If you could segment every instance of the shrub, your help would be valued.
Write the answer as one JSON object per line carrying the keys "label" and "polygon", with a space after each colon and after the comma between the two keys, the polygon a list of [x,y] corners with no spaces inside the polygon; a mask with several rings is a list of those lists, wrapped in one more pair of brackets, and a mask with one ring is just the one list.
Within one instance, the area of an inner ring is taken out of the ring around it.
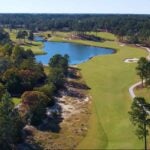
{"label": "shrub", "polygon": [[23,105],[27,105],[28,110],[26,114],[27,121],[28,120],[30,120],[30,123],[34,125],[38,125],[42,120],[45,116],[46,112],[46,106],[47,106],[49,102],[49,98],[42,92],[34,91],[26,91],[28,92],[23,92],[25,93],[21,96]]}

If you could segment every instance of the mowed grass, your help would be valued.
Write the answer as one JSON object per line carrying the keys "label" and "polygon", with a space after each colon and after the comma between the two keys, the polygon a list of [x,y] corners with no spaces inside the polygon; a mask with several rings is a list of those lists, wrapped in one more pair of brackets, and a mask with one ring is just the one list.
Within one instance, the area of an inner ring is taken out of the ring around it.
{"label": "mowed grass", "polygon": [[83,149],[83,148],[96,149],[143,149],[143,142],[139,140],[136,136],[134,132],[134,128],[130,122],[128,112],[130,110],[131,102],[131,98],[128,92],[128,88],[133,84],[137,82],[138,78],[135,70],[136,64],[127,64],[122,61],[126,58],[139,57],[147,55],[145,52],[139,49],[132,47],[127,46],[121,47],[118,45],[115,46],[110,43],[109,46],[118,50],[116,54],[107,56],[96,57],[89,61],[85,63],[80,65],[84,79],[91,88],[91,93],[93,102],[92,104],[93,110],[91,118],[89,122],[89,129],[88,133],[86,137],[80,144],[78,148]]}
{"label": "mowed grass", "polygon": [[[51,31],[47,31],[45,32],[39,32],[38,35],[43,36],[46,38],[47,38],[47,40],[58,42],[63,42],[61,41],[65,42],[74,42],[72,41],[80,42],[80,39],[79,41],[77,40],[71,40],[67,41],[69,40],[66,38],[70,38],[73,33],[74,35],[74,32],[59,32],[59,31],[52,33]],[[113,41],[117,40],[116,36],[113,34],[111,34],[107,32],[96,32],[98,33],[94,32],[87,32],[87,34],[92,35],[94,35],[102,38],[103,39],[110,41]],[[48,35],[49,34],[53,37],[48,38],[47,34]],[[88,40],[87,42],[89,42]]]}
{"label": "mowed grass", "polygon": [[20,30],[11,29],[13,30],[5,29],[6,32],[7,30],[8,34],[9,32],[10,38],[14,43],[18,44],[23,47],[26,49],[24,50],[31,49],[35,55],[40,55],[45,53],[42,48],[43,48],[43,43],[41,42],[30,41],[27,39],[26,38],[25,43],[23,39],[19,40],[20,39],[16,39],[17,32]]}
{"label": "mowed grass", "polygon": [[12,101],[16,107],[18,104],[20,104],[21,100],[21,98],[18,98],[14,97],[13,96]]}
{"label": "mowed grass", "polygon": [[94,32],[89,32],[89,34],[90,34],[101,37],[101,38],[109,41],[113,41],[117,40],[117,37],[113,34],[106,32],[96,32],[98,33]]}
{"label": "mowed grass", "polygon": [[102,47],[117,49],[117,53],[112,55],[102,56],[98,56],[92,59],[87,62],[78,66],[82,69],[82,74],[84,79],[90,88],[91,88],[90,93],[92,97],[92,114],[89,121],[89,127],[88,132],[85,138],[81,142],[77,148],[78,149],[143,149],[143,142],[139,140],[135,134],[134,130],[134,126],[130,123],[128,112],[132,103],[131,98],[128,92],[128,88],[133,84],[140,80],[136,75],[136,71],[135,70],[136,64],[127,64],[122,61],[126,58],[130,58],[135,57],[139,58],[142,56],[146,56],[146,52],[138,48],[127,46],[122,47],[116,42],[116,38],[114,35],[107,33],[98,33],[98,37],[99,36],[108,40],[101,42],[95,42],[84,40],[69,40],[65,38],[71,33],[62,33],[60,32],[48,40],[60,42],[72,42],[74,43],[88,45]]}
{"label": "mowed grass", "polygon": [[146,87],[148,88],[144,88],[140,89],[142,88],[139,89],[135,89],[135,94],[139,97],[143,97],[147,100],[146,101],[150,103],[150,87]]}
{"label": "mowed grass", "polygon": [[41,55],[46,53],[43,51],[43,46],[42,42],[38,42],[32,41],[32,43],[28,42],[24,45],[21,47],[24,47],[27,51],[27,49],[31,49],[35,55]]}
{"label": "mowed grass", "polygon": [[[106,40],[102,42],[97,42],[86,40],[74,39],[70,39],[69,36],[71,36],[72,32],[56,32],[54,36],[53,36],[48,40],[55,42],[66,42],[79,44],[91,46],[101,47],[108,48],[114,48],[116,50],[117,48],[119,51],[118,47],[118,43],[114,41],[116,41],[116,37],[112,34],[111,33],[99,32],[98,31],[97,36],[102,38]],[[91,34],[96,35],[96,33],[95,32],[91,32],[87,34]],[[45,33],[42,35],[45,36]]]}

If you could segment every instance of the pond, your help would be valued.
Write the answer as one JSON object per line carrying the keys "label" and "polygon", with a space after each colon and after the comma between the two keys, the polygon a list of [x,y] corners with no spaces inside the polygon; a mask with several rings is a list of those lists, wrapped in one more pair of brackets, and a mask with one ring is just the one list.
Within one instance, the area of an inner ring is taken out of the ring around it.
{"label": "pond", "polygon": [[46,53],[45,55],[40,55],[36,56],[36,60],[39,62],[40,62],[45,65],[47,65],[49,61],[50,58],[57,54],[65,55],[65,54],[69,55],[69,63],[70,65],[79,64],[84,62],[95,56],[101,55],[105,55],[114,53],[114,50],[110,49],[97,47],[81,45],[77,44],[70,43],[56,42],[45,41],[40,37],[35,37],[35,41],[42,41],[44,43],[44,47],[43,48]]}

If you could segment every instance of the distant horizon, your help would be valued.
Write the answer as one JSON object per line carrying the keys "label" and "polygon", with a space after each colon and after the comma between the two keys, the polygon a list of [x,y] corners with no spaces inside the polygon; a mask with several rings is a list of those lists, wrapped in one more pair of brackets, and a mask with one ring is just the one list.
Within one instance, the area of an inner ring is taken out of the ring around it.
{"label": "distant horizon", "polygon": [[37,0],[6,0],[1,2],[0,7],[0,13],[5,14],[19,13],[32,14],[144,14],[148,15],[150,14],[150,10],[149,8],[150,4],[150,0],[101,0],[43,0],[45,1]]}
{"label": "distant horizon", "polygon": [[138,13],[140,14],[136,13],[138,14],[134,13],[77,13],[79,12],[75,13],[42,13],[38,12],[40,13],[32,12],[34,13],[26,12],[7,12],[9,13],[5,12],[0,12],[0,14],[36,14],[34,15],[38,14],[42,14],[45,15],[43,14],[48,15],[150,15],[150,14],[144,14],[144,13],[142,14]]}

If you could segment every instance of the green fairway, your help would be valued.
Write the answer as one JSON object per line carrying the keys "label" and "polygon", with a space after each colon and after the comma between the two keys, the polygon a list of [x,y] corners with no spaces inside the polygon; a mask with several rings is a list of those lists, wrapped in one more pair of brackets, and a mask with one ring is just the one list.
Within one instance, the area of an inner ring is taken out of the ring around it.
{"label": "green fairway", "polygon": [[109,41],[113,41],[117,40],[116,36],[113,34],[106,32],[96,32],[98,33],[94,32],[89,32],[89,34],[90,34],[101,37],[101,38]]}
{"label": "green fairway", "polygon": [[85,139],[81,143],[78,148],[87,148],[95,149],[99,148],[104,149],[139,149],[143,148],[143,143],[135,136],[134,132],[134,128],[129,121],[129,117],[128,112],[130,108],[131,103],[131,99],[128,92],[128,88],[134,83],[138,82],[138,78],[136,75],[135,68],[136,64],[127,64],[122,61],[126,58],[138,57],[145,56],[145,52],[141,50],[127,46],[123,47],[115,46],[111,45],[112,48],[116,48],[119,50],[115,55],[107,56],[97,57],[81,65],[80,66],[84,78],[87,83],[91,88],[91,94],[93,98],[93,110],[90,122],[90,126],[89,131]]}
{"label": "green fairway", "polygon": [[38,55],[45,54],[45,53],[42,48],[43,46],[42,42],[38,42],[32,41],[32,43],[28,42],[27,41],[25,45],[22,45],[22,47],[24,47],[26,49],[31,49],[35,55]]}
{"label": "green fairway", "polygon": [[134,127],[131,123],[129,119],[128,111],[130,110],[131,102],[131,98],[129,94],[128,89],[131,85],[139,81],[139,79],[136,75],[136,69],[135,71],[136,64],[130,64],[124,63],[124,59],[129,58],[135,58],[135,57],[139,58],[142,56],[146,56],[146,52],[140,48],[136,48],[132,46],[126,46],[128,45],[123,46],[116,41],[116,37],[109,33],[98,33],[98,36],[107,40],[103,42],[95,42],[84,40],[75,40],[73,39],[69,40],[65,38],[70,34],[63,34],[60,36],[54,36],[49,40],[60,42],[71,42],[81,44],[110,48],[116,49],[118,53],[111,55],[96,57],[78,66],[82,69],[82,74],[86,82],[91,89],[90,93],[92,97],[92,113],[91,117],[89,121],[89,129],[87,135],[79,145],[77,148],[80,149],[143,149],[143,142],[138,139],[134,131]]}

